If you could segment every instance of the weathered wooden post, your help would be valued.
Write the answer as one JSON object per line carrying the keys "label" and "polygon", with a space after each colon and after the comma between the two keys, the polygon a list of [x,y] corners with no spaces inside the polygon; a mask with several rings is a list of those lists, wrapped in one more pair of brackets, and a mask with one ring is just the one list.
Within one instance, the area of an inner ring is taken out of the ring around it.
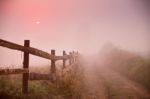
{"label": "weathered wooden post", "polygon": [[72,55],[72,63],[76,62],[75,61],[75,52],[73,50]]}
{"label": "weathered wooden post", "polygon": [[69,60],[69,65],[73,64],[72,63],[72,54],[73,53],[69,52],[70,57]]}
{"label": "weathered wooden post", "polygon": [[[29,73],[23,73],[22,84],[22,91],[24,94],[28,94],[28,83]],[[28,69],[29,67],[29,53],[28,52],[24,52],[23,68],[25,69]],[[30,41],[29,40],[25,40],[24,43],[24,47],[30,47]]]}
{"label": "weathered wooden post", "polygon": [[[53,81],[55,78],[56,74],[56,70],[55,61],[57,60],[53,59],[51,61],[51,74]],[[52,54],[54,58],[55,56],[55,50],[51,50],[51,56]]]}
{"label": "weathered wooden post", "polygon": [[[63,59],[63,70],[66,66],[66,59]],[[67,55],[66,54],[65,50],[64,52],[63,50],[63,56]]]}

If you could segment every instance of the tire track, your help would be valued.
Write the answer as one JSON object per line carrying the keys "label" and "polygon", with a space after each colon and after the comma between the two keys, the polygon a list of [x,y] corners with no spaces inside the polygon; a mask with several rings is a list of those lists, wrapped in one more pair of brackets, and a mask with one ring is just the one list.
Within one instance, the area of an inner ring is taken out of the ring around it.
{"label": "tire track", "polygon": [[87,59],[83,59],[82,61],[82,65],[84,70],[83,73],[84,71],[83,75],[84,73],[84,80],[83,84],[86,90],[84,94],[84,98],[82,99],[108,99],[106,88],[104,84],[103,85],[103,80],[101,79],[100,78],[97,74],[93,66],[94,66],[92,61],[87,61]]}
{"label": "tire track", "polygon": [[150,99],[150,94],[145,88],[138,84],[130,80],[125,77],[114,71],[109,69],[110,68],[98,68],[100,69],[96,69],[98,74],[98,75],[102,77],[106,85],[104,86],[107,86],[108,91],[109,89],[110,95],[109,99]]}
{"label": "tire track", "polygon": [[85,78],[84,79],[84,83],[86,90],[85,94],[83,99],[150,99],[150,93],[142,86],[141,85],[130,80],[118,73],[108,68],[97,65],[93,62],[92,62],[85,60],[82,65],[84,68],[84,74]]}

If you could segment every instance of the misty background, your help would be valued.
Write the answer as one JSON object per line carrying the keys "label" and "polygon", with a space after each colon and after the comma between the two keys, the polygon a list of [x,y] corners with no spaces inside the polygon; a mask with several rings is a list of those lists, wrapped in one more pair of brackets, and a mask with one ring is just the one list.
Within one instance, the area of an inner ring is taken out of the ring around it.
{"label": "misty background", "polygon": [[[99,53],[99,52],[104,45],[109,44],[113,44],[118,47],[138,53],[144,55],[150,54],[150,48],[149,44],[150,40],[149,19],[149,0],[60,0],[0,0],[0,38],[23,45],[25,39],[29,39],[31,43],[31,46],[48,52],[52,49],[56,49],[56,55],[61,55],[63,50],[65,50],[68,52],[73,50],[78,51],[83,54],[88,55]],[[23,53],[5,48],[0,47],[0,66],[4,67],[11,66],[18,66],[22,65]],[[50,61],[32,56],[31,55],[30,64],[35,65],[49,64]]]}

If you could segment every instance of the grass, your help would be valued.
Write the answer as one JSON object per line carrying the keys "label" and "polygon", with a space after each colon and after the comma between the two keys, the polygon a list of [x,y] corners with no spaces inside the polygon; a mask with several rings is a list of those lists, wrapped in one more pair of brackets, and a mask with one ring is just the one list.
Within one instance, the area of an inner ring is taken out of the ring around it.
{"label": "grass", "polygon": [[[58,70],[57,73],[58,78],[55,82],[47,81],[41,81],[43,80],[35,81],[29,81],[29,93],[28,95],[24,95],[23,96],[21,87],[22,85],[22,75],[14,75],[0,76],[0,99],[80,99],[80,98],[82,95],[82,78],[82,74],[81,70],[80,70],[78,65],[74,66],[73,66],[67,70],[61,71],[63,70]],[[30,70],[36,71],[36,69],[32,69]],[[48,70],[44,68],[43,68],[43,70]],[[41,67],[40,69],[42,70]]]}
{"label": "grass", "polygon": [[129,51],[117,48],[113,48],[113,50],[111,50],[108,52],[106,53],[110,53],[105,56],[106,60],[104,60],[108,63],[106,65],[115,70],[120,72],[122,74],[133,80],[135,80],[135,81],[140,83],[144,86],[150,90],[150,83],[149,85],[150,81],[150,57],[143,57],[137,54],[138,53],[133,53]]}

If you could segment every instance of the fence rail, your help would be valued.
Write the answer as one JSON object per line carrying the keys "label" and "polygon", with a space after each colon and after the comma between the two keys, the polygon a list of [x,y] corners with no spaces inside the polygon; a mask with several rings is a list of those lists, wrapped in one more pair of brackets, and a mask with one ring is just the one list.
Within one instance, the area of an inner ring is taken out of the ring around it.
{"label": "fence rail", "polygon": [[29,53],[33,55],[34,55],[45,58],[51,60],[56,60],[69,59],[70,57],[70,55],[59,56],[55,56],[48,53],[44,51],[40,50],[36,48],[31,47],[27,47],[17,44],[4,40],[0,39],[0,46],[2,46],[10,49],[17,50],[24,52]]}
{"label": "fence rail", "polygon": [[19,69],[0,69],[0,75],[6,75],[17,74],[28,73],[30,71],[27,69],[23,69],[17,68]]}
{"label": "fence rail", "polygon": [[[23,74],[22,83],[23,83],[22,86],[22,92],[25,94],[29,93],[28,92],[28,80],[55,80],[56,78],[56,66],[55,62],[58,60],[62,60],[63,62],[63,68],[67,67],[66,66],[66,60],[69,60],[69,63],[70,65],[76,62],[79,54],[77,53],[79,52],[70,52],[68,56],[65,51],[63,51],[63,55],[61,56],[56,56],[55,54],[55,50],[51,50],[51,54],[47,52],[40,50],[36,48],[30,47],[30,42],[29,40],[25,40],[24,42],[24,46],[11,42],[1,39],[0,40],[0,46],[8,48],[14,50],[16,50],[24,52],[23,69],[0,69],[0,75],[4,75],[19,74]],[[43,74],[33,73],[29,73],[29,54],[30,54],[41,57],[46,59],[51,60],[51,65],[50,74]]]}

